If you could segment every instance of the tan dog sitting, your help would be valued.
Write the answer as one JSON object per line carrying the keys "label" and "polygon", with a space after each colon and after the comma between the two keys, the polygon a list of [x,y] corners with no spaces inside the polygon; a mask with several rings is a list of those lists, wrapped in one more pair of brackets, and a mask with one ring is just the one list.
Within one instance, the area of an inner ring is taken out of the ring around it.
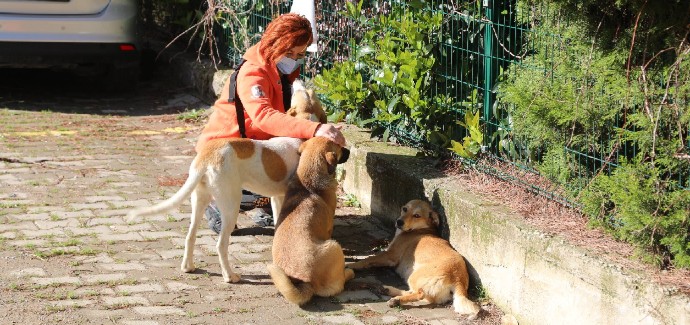
{"label": "tan dog sitting", "polygon": [[[232,271],[228,258],[228,249],[230,235],[236,224],[239,212],[243,189],[271,198],[272,211],[280,211],[290,176],[294,174],[300,158],[299,149],[304,140],[284,137],[277,137],[269,140],[254,140],[237,138],[229,139],[220,139],[209,141],[193,160],[189,169],[189,176],[179,191],[170,198],[154,206],[134,210],[129,213],[127,219],[130,223],[135,217],[163,213],[179,206],[186,198],[191,196],[191,221],[185,243],[185,248],[181,268],[182,272],[191,272],[195,270],[193,255],[197,229],[200,221],[204,218],[204,211],[214,197],[221,214],[222,227],[216,247],[220,262],[223,277],[225,282],[239,282],[240,276]],[[307,90],[302,87],[293,91],[293,109],[298,112],[314,111],[310,106],[317,104],[322,107],[315,96],[308,101],[301,100],[307,95]],[[311,159],[305,155],[303,159]]]}
{"label": "tan dog sitting", "polygon": [[298,168],[290,183],[280,215],[281,223],[276,225],[272,251],[273,263],[268,266],[269,272],[278,290],[290,302],[301,305],[307,302],[315,295],[326,297],[335,295],[343,291],[345,282],[354,277],[354,272],[350,269],[345,268],[344,254],[340,245],[331,238],[336,206],[336,196],[337,182],[335,178],[336,165],[346,161],[349,155],[349,151],[326,139],[317,137],[304,142],[300,148],[301,155]]}
{"label": "tan dog sitting", "polygon": [[467,294],[469,279],[464,258],[445,240],[438,236],[439,216],[426,201],[412,200],[402,207],[400,217],[396,221],[396,234],[386,251],[357,262],[348,264],[348,268],[359,269],[374,267],[395,267],[395,271],[408,283],[409,291],[403,291],[388,287],[388,295],[394,296],[387,302],[391,307],[424,299],[431,303],[441,304],[453,300],[453,305],[456,312],[462,314],[469,314],[469,319],[475,319],[481,309],[477,304],[468,299]]}
{"label": "tan dog sitting", "polygon": [[327,123],[327,117],[319,100],[313,90],[305,88],[304,83],[300,80],[295,80],[292,85],[293,95],[291,99],[291,108],[287,110],[286,114],[296,117],[310,120],[322,123]]}

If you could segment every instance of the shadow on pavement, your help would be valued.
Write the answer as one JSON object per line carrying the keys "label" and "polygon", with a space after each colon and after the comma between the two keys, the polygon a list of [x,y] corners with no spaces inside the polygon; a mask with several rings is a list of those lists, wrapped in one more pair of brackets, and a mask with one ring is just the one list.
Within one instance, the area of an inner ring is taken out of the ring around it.
{"label": "shadow on pavement", "polygon": [[94,114],[128,116],[155,115],[177,113],[193,108],[208,108],[210,104],[202,102],[193,89],[183,86],[166,63],[160,62],[149,78],[142,78],[137,84],[134,90],[117,92],[105,90],[102,81],[95,76],[79,76],[67,71],[53,71],[45,69],[0,69],[0,108],[29,111],[45,111],[80,114]]}

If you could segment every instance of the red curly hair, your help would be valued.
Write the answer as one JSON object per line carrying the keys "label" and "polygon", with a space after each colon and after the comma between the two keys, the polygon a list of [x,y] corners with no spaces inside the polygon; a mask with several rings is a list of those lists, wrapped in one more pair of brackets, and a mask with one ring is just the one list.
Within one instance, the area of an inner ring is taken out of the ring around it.
{"label": "red curly hair", "polygon": [[279,16],[268,24],[266,29],[260,41],[259,48],[260,55],[268,62],[275,62],[292,48],[298,46],[304,46],[312,43],[313,39],[311,24],[305,17],[295,13],[287,13]]}

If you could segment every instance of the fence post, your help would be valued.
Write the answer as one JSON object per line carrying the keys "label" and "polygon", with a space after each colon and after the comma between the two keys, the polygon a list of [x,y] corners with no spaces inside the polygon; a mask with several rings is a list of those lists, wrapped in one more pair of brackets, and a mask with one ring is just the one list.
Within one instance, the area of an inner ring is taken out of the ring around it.
{"label": "fence post", "polygon": [[493,130],[492,124],[490,122],[492,119],[492,109],[494,102],[494,98],[492,92],[494,81],[494,69],[492,56],[494,52],[494,48],[492,31],[493,13],[493,5],[492,0],[483,0],[483,6],[485,14],[485,19],[483,20],[484,28],[484,72],[483,76],[484,82],[483,105],[484,133],[484,150],[491,145],[490,141]]}

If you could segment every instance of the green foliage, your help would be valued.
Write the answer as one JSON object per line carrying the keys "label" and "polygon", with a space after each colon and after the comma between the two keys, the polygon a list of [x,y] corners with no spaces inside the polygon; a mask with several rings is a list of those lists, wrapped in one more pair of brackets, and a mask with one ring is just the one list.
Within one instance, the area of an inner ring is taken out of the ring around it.
{"label": "green foliage", "polygon": [[690,266],[690,240],[688,231],[690,227],[690,191],[678,190],[676,181],[666,179],[651,163],[637,162],[623,165],[615,169],[611,176],[603,175],[594,179],[582,196],[585,212],[592,217],[595,224],[602,226],[620,238],[633,243],[642,248],[642,256],[648,251],[655,254],[647,257],[657,260],[659,264],[666,264],[671,258],[676,266],[683,267]]}
{"label": "green foliage", "polygon": [[193,109],[191,110],[186,110],[182,113],[178,114],[177,119],[185,122],[192,123],[200,123],[205,116],[205,112],[207,111],[200,109]]}
{"label": "green foliage", "polygon": [[684,40],[690,32],[687,14],[690,5],[675,1],[651,4],[646,1],[586,1],[554,0],[548,3],[550,7],[530,1],[519,1],[519,8],[531,14],[522,16],[525,24],[538,20],[527,42],[535,50],[518,65],[511,66],[499,88],[500,107],[506,109],[511,121],[512,139],[520,139],[534,166],[544,175],[565,187],[594,223],[607,229],[617,237],[638,245],[641,253],[666,265],[670,263],[677,267],[690,267],[690,193],[687,182],[690,177],[690,162],[687,158],[690,117],[690,48]]}
{"label": "green foliage", "polygon": [[361,121],[357,119],[361,111],[367,112],[367,108],[363,105],[370,94],[370,90],[365,87],[361,73],[355,69],[355,62],[346,61],[335,65],[332,69],[324,70],[322,74],[315,76],[313,80],[316,87],[320,89],[322,94],[337,108],[337,114],[333,120],[337,122],[345,119],[348,123],[357,124]]}
{"label": "green foliage", "polygon": [[[326,70],[314,78],[321,94],[334,103],[336,108],[345,112],[348,121],[373,128],[373,134],[383,134],[386,141],[389,128],[403,129],[437,147],[447,148],[454,133],[459,132],[459,128],[453,126],[456,112],[461,111],[462,106],[451,98],[443,94],[432,95],[431,88],[433,83],[432,72],[437,66],[435,55],[437,40],[442,37],[440,33],[443,16],[438,12],[434,13],[429,10],[415,10],[416,8],[397,7],[389,14],[376,16],[371,24],[362,14],[362,0],[356,4],[348,3],[344,15],[361,25],[365,31],[359,39],[352,39],[350,45],[354,52],[345,62],[335,63],[331,69]],[[423,2],[412,2],[410,6],[423,7]]]}
{"label": "green foliage", "polygon": [[469,133],[469,135],[463,138],[463,142],[461,143],[454,140],[451,140],[452,147],[449,149],[464,158],[474,159],[480,151],[483,144],[483,135],[480,124],[479,112],[477,111],[473,113],[469,110],[466,110],[464,121],[458,121],[457,123],[465,128]]}

